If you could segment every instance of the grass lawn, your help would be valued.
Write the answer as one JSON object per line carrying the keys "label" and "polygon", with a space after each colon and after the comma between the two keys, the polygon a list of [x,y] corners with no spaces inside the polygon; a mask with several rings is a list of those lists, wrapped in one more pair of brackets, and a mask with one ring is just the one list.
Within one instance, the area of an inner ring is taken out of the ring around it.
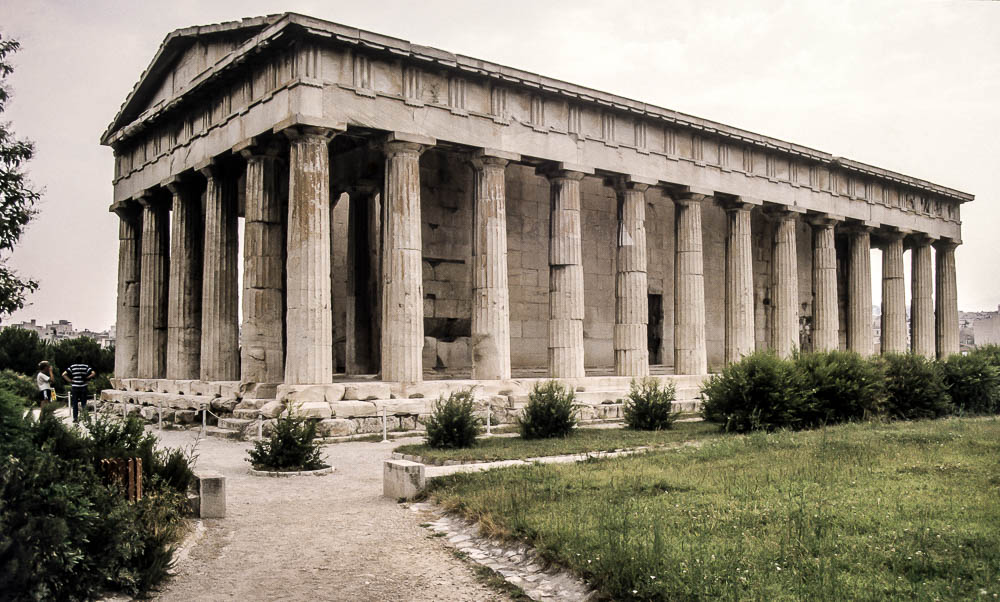
{"label": "grass lawn", "polygon": [[396,452],[420,456],[429,462],[450,460],[469,461],[493,461],[568,454],[661,445],[719,436],[717,425],[701,422],[677,422],[671,430],[657,431],[636,431],[618,428],[578,428],[565,438],[534,440],[525,440],[519,437],[479,438],[473,448],[444,450],[435,449],[423,444],[404,445],[396,448]]}
{"label": "grass lawn", "polygon": [[569,566],[613,599],[823,599],[994,599],[1000,591],[1000,418],[843,425],[816,431],[720,437],[699,446],[621,458],[593,460],[572,465],[539,465],[448,476],[431,482],[430,494],[446,506],[480,522],[488,533],[529,540],[547,557]]}

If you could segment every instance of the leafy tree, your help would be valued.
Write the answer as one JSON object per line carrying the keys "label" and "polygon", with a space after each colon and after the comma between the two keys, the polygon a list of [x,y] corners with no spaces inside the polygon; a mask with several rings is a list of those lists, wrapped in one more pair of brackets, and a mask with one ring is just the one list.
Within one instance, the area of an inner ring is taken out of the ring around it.
{"label": "leafy tree", "polygon": [[[37,282],[19,277],[13,270],[7,267],[4,253],[10,253],[29,222],[36,213],[35,205],[41,195],[32,189],[22,166],[31,159],[34,153],[34,145],[30,141],[17,139],[9,124],[0,120],[0,317],[24,307],[26,295],[37,289]],[[13,67],[8,61],[8,56],[18,50],[21,45],[16,40],[4,39],[0,33],[0,114],[4,112],[9,95],[5,78],[13,71]]]}
{"label": "leafy tree", "polygon": [[75,363],[82,362],[91,366],[96,373],[100,374],[113,372],[114,366],[114,358],[113,353],[101,348],[99,344],[91,337],[81,336],[70,339],[64,339],[52,346],[52,360],[57,368],[61,371]]}
{"label": "leafy tree", "polygon": [[38,364],[43,359],[52,359],[45,356],[49,353],[47,344],[33,331],[14,326],[9,326],[0,330],[0,370],[9,369],[24,375],[32,376],[36,373]]}

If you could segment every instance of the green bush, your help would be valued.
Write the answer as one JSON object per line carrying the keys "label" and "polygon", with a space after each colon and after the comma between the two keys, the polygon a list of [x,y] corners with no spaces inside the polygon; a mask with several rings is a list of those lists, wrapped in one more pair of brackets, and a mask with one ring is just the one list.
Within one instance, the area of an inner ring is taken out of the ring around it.
{"label": "green bush", "polygon": [[6,390],[22,399],[23,405],[30,406],[35,406],[39,404],[40,396],[36,383],[30,378],[14,371],[10,369],[3,369],[0,373],[0,389]]}
{"label": "green bush", "polygon": [[991,365],[998,370],[1000,370],[1000,345],[994,344],[988,344],[986,345],[980,346],[973,350],[969,355],[977,356],[983,358]]}
{"label": "green bush", "polygon": [[19,399],[8,391],[0,390],[0,592],[3,599],[91,599],[103,596],[110,589],[140,597],[164,579],[171,562],[174,546],[183,534],[183,514],[188,506],[185,493],[166,484],[154,471],[144,483],[144,499],[129,504],[117,485],[105,486],[96,467],[105,452],[112,457],[131,455],[128,450],[111,444],[117,440],[127,446],[143,439],[133,435],[105,437],[100,451],[91,435],[66,427],[47,407],[36,422],[24,411]]}
{"label": "green bush", "polygon": [[130,415],[123,420],[117,416],[105,415],[94,416],[86,414],[83,423],[90,437],[95,459],[139,457],[142,461],[143,468],[144,488],[151,488],[157,481],[182,494],[186,494],[195,482],[195,476],[190,467],[194,461],[193,452],[189,454],[180,449],[157,449],[155,435],[145,429],[145,423],[135,415]]}
{"label": "green bush", "polygon": [[434,405],[433,411],[426,424],[426,444],[437,449],[450,449],[467,448],[474,445],[482,420],[474,414],[474,409],[472,389],[450,393],[446,399],[442,393]]}
{"label": "green bush", "polygon": [[953,408],[944,380],[940,364],[916,354],[887,354],[882,356],[886,381],[887,394],[886,413],[892,418],[911,419],[934,418],[951,413]]}
{"label": "green bush", "polygon": [[673,411],[673,402],[676,396],[675,387],[672,382],[662,383],[656,378],[646,378],[641,381],[631,381],[630,390],[623,407],[625,424],[630,428],[638,430],[666,430],[672,427],[679,414]]}
{"label": "green bush", "polygon": [[703,402],[702,413],[706,420],[718,423],[725,432],[746,432],[756,430],[773,430],[781,428],[800,428],[804,417],[809,413],[809,398],[803,377],[792,361],[780,358],[772,353],[762,351],[748,355],[738,362],[730,364],[720,373],[712,376],[702,387]]}
{"label": "green bush", "polygon": [[269,438],[254,442],[254,448],[248,451],[248,460],[255,470],[291,471],[304,470],[316,470],[327,466],[322,459],[322,447],[315,441],[316,431],[316,421],[294,416],[291,412],[287,415],[277,418]]}
{"label": "green bush", "polygon": [[827,351],[808,353],[798,353],[794,358],[795,368],[801,372],[808,397],[800,425],[805,428],[848,421],[868,419],[879,415],[883,410],[886,399],[885,380],[881,363],[863,357],[858,353],[846,351]]}
{"label": "green bush", "polygon": [[988,356],[984,353],[973,353],[965,356],[956,354],[941,362],[945,385],[956,410],[969,414],[991,414],[1000,413],[1000,370],[990,363]]}
{"label": "green bush", "polygon": [[523,413],[518,422],[521,436],[526,439],[537,439],[567,436],[575,426],[577,412],[574,406],[575,396],[572,390],[564,387],[555,380],[535,385],[529,395],[529,402],[523,410]]}

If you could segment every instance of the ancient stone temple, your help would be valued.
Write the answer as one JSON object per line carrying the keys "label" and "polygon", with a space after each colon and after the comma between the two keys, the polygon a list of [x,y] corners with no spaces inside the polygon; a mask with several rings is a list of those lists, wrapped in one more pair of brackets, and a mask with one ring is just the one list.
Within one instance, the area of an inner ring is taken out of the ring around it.
{"label": "ancient stone temple", "polygon": [[[304,402],[318,417],[364,417],[386,408],[393,416],[417,415],[438,392],[477,382],[477,396],[513,409],[535,378],[559,378],[575,387],[595,418],[613,415],[630,379],[650,375],[678,383],[680,399],[693,399],[703,375],[756,349],[847,349],[873,354],[871,249],[882,261],[882,350],[941,355],[959,351],[954,248],[961,242],[960,205],[973,199],[969,194],[762,135],[523,71],[296,14],[284,14],[179,30],[168,35],[100,141],[115,150],[113,211],[120,217],[116,387],[107,397],[184,407],[187,399],[224,399],[249,418],[275,399]],[[903,261],[912,262],[909,333]]]}

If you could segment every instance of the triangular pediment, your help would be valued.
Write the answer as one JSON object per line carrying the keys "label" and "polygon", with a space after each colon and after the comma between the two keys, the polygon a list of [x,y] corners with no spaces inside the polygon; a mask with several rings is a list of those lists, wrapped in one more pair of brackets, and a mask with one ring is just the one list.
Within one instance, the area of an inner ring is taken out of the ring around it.
{"label": "triangular pediment", "polygon": [[193,27],[176,30],[167,35],[151,62],[129,94],[115,118],[102,136],[102,143],[106,144],[113,133],[131,123],[140,116],[182,94],[198,76],[239,47],[263,29],[281,19],[285,15],[269,15],[271,16],[247,18],[240,21]]}

